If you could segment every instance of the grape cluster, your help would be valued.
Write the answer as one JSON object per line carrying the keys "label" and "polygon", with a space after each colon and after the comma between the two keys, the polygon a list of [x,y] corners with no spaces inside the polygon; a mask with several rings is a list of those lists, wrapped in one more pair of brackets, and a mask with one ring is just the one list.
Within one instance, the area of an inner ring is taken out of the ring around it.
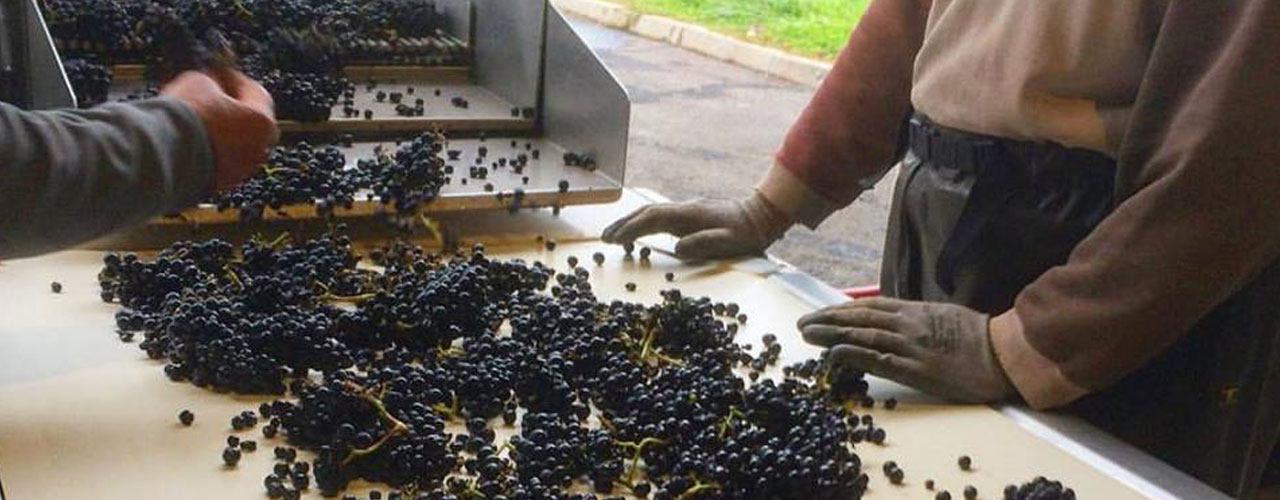
{"label": "grape cluster", "polygon": [[427,381],[420,372],[407,365],[400,370],[388,370],[363,376],[347,372],[330,373],[323,384],[297,384],[297,402],[277,401],[270,406],[270,415],[292,444],[317,451],[317,457],[312,466],[316,484],[327,495],[333,496],[355,478],[400,485],[438,485],[455,467],[459,456],[448,449],[449,436],[444,432],[446,421],[428,404],[430,395],[424,396]]}
{"label": "grape cluster", "polygon": [[[401,54],[438,51],[454,45],[399,39],[403,36],[438,36],[443,20],[432,0],[161,0],[50,0],[46,6],[52,32],[66,55],[116,61],[147,62],[149,79],[161,84],[183,71],[233,63],[222,56],[224,46],[239,53],[244,71],[261,82],[274,97],[278,118],[308,122],[328,121],[335,105],[352,84],[340,71],[352,52],[362,57],[374,52]],[[442,56],[441,62],[457,62]],[[86,100],[98,104],[106,99]],[[97,75],[90,80],[97,85]]]}
{"label": "grape cluster", "polygon": [[61,48],[76,52],[101,52],[128,47],[138,47],[142,45],[134,36],[141,2],[134,0],[52,0],[40,3],[46,7],[44,14],[51,34],[55,39],[67,41],[76,40],[75,46]]}
{"label": "grape cluster", "polygon": [[1076,495],[1073,489],[1065,486],[1059,481],[1048,479],[1044,477],[1036,477],[1032,481],[1019,485],[1009,485],[1004,488],[1003,495],[1003,500],[1075,500]]}
{"label": "grape cluster", "polygon": [[231,191],[218,194],[211,201],[219,210],[238,209],[243,220],[258,220],[266,209],[279,210],[288,205],[314,203],[321,215],[326,215],[331,209],[339,206],[350,208],[354,202],[357,191],[365,187],[365,183],[346,169],[346,156],[335,146],[314,147],[305,141],[294,145],[274,147],[262,172],[246,181]]}
{"label": "grape cluster", "polygon": [[[357,197],[362,193],[371,200],[377,198],[394,211],[403,214],[409,214],[435,199],[446,182],[444,163],[439,155],[443,139],[436,134],[423,134],[403,146],[393,154],[385,154],[379,149],[374,159],[361,159],[355,168],[347,168],[347,157],[336,145],[314,146],[304,141],[292,145],[273,148],[262,171],[230,191],[216,195],[208,201],[220,210],[238,210],[241,220],[250,221],[260,219],[267,210],[281,211],[287,205],[313,204],[319,216],[328,218],[338,208],[351,209]],[[344,143],[350,144],[349,136]]]}
{"label": "grape cluster", "polygon": [[[52,34],[67,51],[127,59],[154,51],[161,37],[157,29],[169,17],[176,18],[198,35],[208,30],[217,30],[227,34],[241,52],[257,52],[278,30],[321,33],[335,41],[325,48],[331,58],[343,58],[347,52],[367,51],[370,43],[387,45],[385,53],[414,51],[430,54],[443,50],[440,43],[415,44],[402,42],[428,37],[439,37],[447,21],[432,0],[49,0],[41,3]],[[452,51],[438,56],[453,56]]]}
{"label": "grape cluster", "polygon": [[[840,401],[863,387],[857,372],[841,372],[818,361],[806,375],[749,383],[741,374],[759,359],[734,340],[739,323],[735,306],[666,290],[660,303],[651,305],[596,299],[585,267],[560,274],[539,263],[492,260],[481,246],[441,256],[401,241],[358,256],[340,229],[304,243],[252,240],[236,251],[227,241],[179,242],[149,261],[109,253],[100,277],[104,299],[121,304],[116,326],[145,336],[141,346],[152,357],[165,360],[168,377],[219,390],[289,396],[259,407],[264,438],[286,440],[290,446],[277,449],[278,466],[263,481],[269,498],[292,499],[313,485],[326,495],[339,495],[352,480],[368,480],[415,493],[415,499],[504,498],[526,500],[636,497],[666,500],[860,498],[869,481],[854,450],[857,433],[874,427],[869,416],[854,416]],[[518,425],[516,436],[499,442],[494,425]],[[310,451],[315,459],[301,463],[294,448]],[[364,256],[373,267],[358,266]]]}
{"label": "grape cluster", "polygon": [[384,205],[392,206],[396,212],[405,213],[413,212],[421,206],[435,200],[446,181],[445,175],[446,165],[441,153],[444,147],[443,137],[437,134],[425,133],[403,145],[391,156],[379,150],[375,159],[361,159],[357,167],[371,179],[371,189]]}
{"label": "grape cluster", "polygon": [[174,381],[188,381],[199,386],[252,394],[284,394],[284,377],[311,369],[334,370],[352,365],[350,353],[332,338],[340,309],[327,306],[319,289],[359,292],[363,278],[350,253],[350,242],[344,237],[331,237],[277,249],[281,242],[246,242],[238,260],[230,243],[217,239],[201,243],[181,242],[162,252],[154,261],[145,262],[132,255],[107,254],[99,278],[104,300],[116,300],[127,307],[116,314],[117,328],[123,332],[143,332],[145,338],[139,345],[151,358],[167,360],[164,371]]}
{"label": "grape cluster", "polygon": [[277,115],[281,119],[305,122],[322,122],[330,119],[333,109],[346,90],[353,88],[353,84],[343,76],[336,74],[293,72],[277,70],[262,71],[250,71],[249,74],[260,82],[273,98]]}
{"label": "grape cluster", "polygon": [[74,58],[63,61],[63,68],[75,94],[78,106],[83,109],[91,108],[108,101],[108,95],[113,79],[113,72],[104,65],[91,60]]}

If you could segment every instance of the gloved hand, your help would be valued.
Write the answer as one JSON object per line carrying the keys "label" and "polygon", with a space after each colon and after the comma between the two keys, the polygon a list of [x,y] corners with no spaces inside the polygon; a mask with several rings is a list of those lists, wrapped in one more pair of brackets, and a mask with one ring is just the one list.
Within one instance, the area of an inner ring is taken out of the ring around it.
{"label": "gloved hand", "polygon": [[699,260],[740,256],[761,253],[788,230],[793,222],[756,192],[744,200],[699,200],[681,203],[656,204],[644,207],[617,221],[604,230],[602,240],[607,243],[628,244],[645,235],[665,232],[681,237],[675,249],[677,257],[687,260]]}
{"label": "gloved hand", "polygon": [[988,334],[988,316],[958,305],[873,298],[846,303],[806,315],[797,322],[806,342],[830,348],[829,361],[845,363],[864,371],[909,385],[935,395],[960,402],[981,403],[1001,401],[1014,396],[1016,391],[995,356]]}
{"label": "gloved hand", "polygon": [[213,76],[201,72],[189,71],[180,75],[161,89],[161,94],[179,99],[192,108],[205,125],[211,144],[215,160],[215,189],[222,190],[234,186],[253,174],[268,158],[269,149],[279,138],[271,96],[262,86],[238,71],[226,69]]}

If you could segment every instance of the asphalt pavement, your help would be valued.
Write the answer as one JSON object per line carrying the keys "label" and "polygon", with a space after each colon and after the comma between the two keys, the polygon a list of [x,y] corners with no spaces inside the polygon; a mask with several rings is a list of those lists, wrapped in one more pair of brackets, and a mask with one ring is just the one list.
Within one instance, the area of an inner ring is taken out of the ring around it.
{"label": "asphalt pavement", "polygon": [[[626,185],[651,189],[677,201],[705,198],[730,199],[747,195],[768,167],[788,128],[807,104],[815,88],[789,82],[636,35],[599,26],[588,20],[573,18],[573,25],[627,88],[633,101],[630,146]],[[832,216],[815,231],[798,227],[770,249],[770,253],[838,287],[877,284],[894,174],[849,207]]]}

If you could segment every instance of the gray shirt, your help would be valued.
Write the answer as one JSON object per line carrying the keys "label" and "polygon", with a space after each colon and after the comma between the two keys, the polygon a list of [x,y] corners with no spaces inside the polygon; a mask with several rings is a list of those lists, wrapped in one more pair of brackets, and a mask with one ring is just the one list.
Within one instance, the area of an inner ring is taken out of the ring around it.
{"label": "gray shirt", "polygon": [[141,223],[152,217],[195,204],[205,197],[213,186],[214,159],[205,127],[193,110],[175,98],[163,97],[136,102],[108,104],[89,110],[25,111],[0,102],[0,204],[0,259],[21,258],[70,247],[123,228]]}

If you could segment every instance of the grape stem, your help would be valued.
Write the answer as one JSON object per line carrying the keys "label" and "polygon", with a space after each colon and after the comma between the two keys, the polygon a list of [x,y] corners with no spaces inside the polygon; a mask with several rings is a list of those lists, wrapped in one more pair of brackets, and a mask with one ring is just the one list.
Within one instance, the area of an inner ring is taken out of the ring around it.
{"label": "grape stem", "polygon": [[254,18],[253,12],[246,8],[240,0],[233,0],[233,4],[238,11],[245,16],[249,18]]}
{"label": "grape stem", "polygon": [[278,172],[295,171],[288,167],[282,167],[269,165],[265,165],[263,168],[263,172],[270,178],[274,178],[276,173]]}
{"label": "grape stem", "polygon": [[667,356],[657,351],[652,345],[656,339],[656,329],[651,327],[646,329],[646,332],[641,351],[640,356],[641,361],[645,361],[649,359],[654,359],[661,363],[680,365],[684,364],[681,360]]}
{"label": "grape stem", "polygon": [[447,420],[455,420],[460,418],[460,402],[456,392],[452,392],[451,395],[452,400],[450,405],[446,405],[442,403],[438,403],[431,406],[432,409],[440,413]]}
{"label": "grape stem", "polygon": [[272,240],[265,245],[272,250],[277,250],[279,246],[285,243],[290,237],[290,233],[286,231],[277,236],[274,240]]}
{"label": "grape stem", "polygon": [[728,414],[724,419],[720,426],[719,435],[720,439],[724,439],[732,428],[735,420],[738,419],[745,419],[746,415],[739,410],[736,406],[731,406]]}
{"label": "grape stem", "polygon": [[615,425],[602,413],[596,415],[597,420],[600,422],[603,427],[610,431],[616,431]]}
{"label": "grape stem", "polygon": [[676,500],[689,500],[701,493],[718,490],[721,489],[719,485],[712,483],[704,483],[702,484],[698,484],[682,493],[678,496]]}
{"label": "grape stem", "polygon": [[350,296],[342,296],[333,294],[330,287],[320,280],[315,280],[314,283],[323,293],[319,299],[336,302],[358,302],[375,298],[378,294],[374,292]]}
{"label": "grape stem", "polygon": [[461,493],[467,498],[477,498],[482,499],[487,498],[483,492],[479,491],[476,487],[476,480],[472,480],[467,482],[468,488]]}
{"label": "grape stem", "polygon": [[653,445],[666,445],[667,441],[656,438],[648,437],[643,439],[638,443],[626,441],[615,441],[614,444],[618,446],[634,450],[632,462],[625,484],[634,484],[634,479],[638,469],[639,461],[646,446]]}
{"label": "grape stem", "polygon": [[829,365],[824,366],[822,374],[816,378],[815,383],[815,387],[820,391],[825,391],[828,387],[830,383],[831,369]]}
{"label": "grape stem", "polygon": [[424,213],[419,213],[418,216],[419,220],[423,226],[431,235],[433,239],[443,247],[445,243],[440,229],[442,225],[437,221],[429,217]]}
{"label": "grape stem", "polygon": [[327,293],[321,297],[324,300],[336,302],[359,302],[372,299],[376,297],[378,293],[368,293],[352,296],[344,296],[334,295],[330,293]]}
{"label": "grape stem", "polygon": [[371,404],[377,411],[381,419],[390,426],[390,430],[380,438],[377,442],[366,448],[352,449],[341,465],[345,466],[361,457],[375,453],[394,438],[410,431],[410,427],[389,413],[380,396],[375,396],[367,390],[361,390],[353,384],[349,384],[348,388],[359,390],[360,397]]}
{"label": "grape stem", "polygon": [[244,290],[244,285],[235,272],[229,265],[225,265],[224,270],[226,277],[237,287]]}
{"label": "grape stem", "polygon": [[656,337],[654,329],[650,328],[646,330],[644,339],[642,345],[642,349],[640,354],[640,358],[642,361],[648,359],[653,343]]}

